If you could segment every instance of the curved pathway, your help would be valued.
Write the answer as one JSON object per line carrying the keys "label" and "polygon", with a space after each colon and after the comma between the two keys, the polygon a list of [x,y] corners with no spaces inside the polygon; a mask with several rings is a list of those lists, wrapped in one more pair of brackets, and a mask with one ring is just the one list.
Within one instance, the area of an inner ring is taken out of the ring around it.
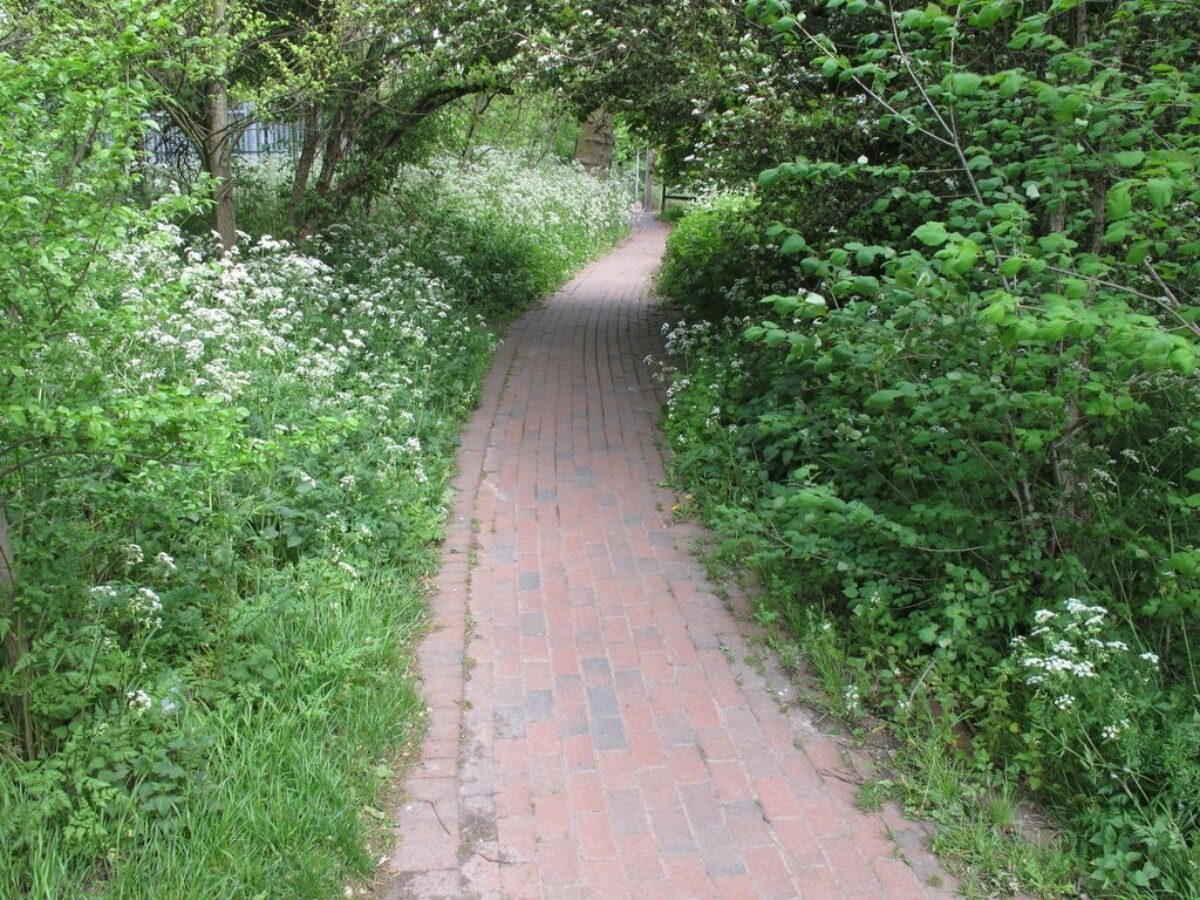
{"label": "curved pathway", "polygon": [[891,811],[875,816],[857,811],[839,746],[796,711],[781,711],[778,695],[785,685],[748,668],[741,622],[715,597],[689,547],[688,526],[671,526],[672,495],[659,486],[664,476],[656,427],[661,401],[644,358],[661,352],[660,321],[648,295],[667,232],[658,223],[643,223],[624,244],[513,325],[501,347],[461,446],[458,492],[434,600],[438,628],[423,642],[418,656],[430,707],[430,728],[419,762],[409,774],[382,897],[638,897],[918,898],[936,895],[941,871],[923,849],[923,832]]}

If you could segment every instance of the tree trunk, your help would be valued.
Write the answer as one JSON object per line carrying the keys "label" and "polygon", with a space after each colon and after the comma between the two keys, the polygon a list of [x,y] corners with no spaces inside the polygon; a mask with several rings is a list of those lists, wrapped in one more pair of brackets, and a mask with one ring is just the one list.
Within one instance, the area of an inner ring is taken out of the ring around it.
{"label": "tree trunk", "polygon": [[464,162],[469,162],[476,132],[495,95],[488,93],[481,93],[476,95],[461,157]]}
{"label": "tree trunk", "polygon": [[1087,4],[1087,0],[1079,0],[1076,10],[1076,19],[1074,41],[1076,48],[1082,47],[1088,43],[1090,39],[1090,25]]}
{"label": "tree trunk", "polygon": [[214,228],[225,251],[236,245],[236,214],[232,162],[234,140],[230,127],[228,95],[224,81],[221,41],[225,40],[228,25],[226,0],[213,0],[213,20],[218,43],[218,74],[209,81],[206,92],[208,107],[208,134],[205,142],[206,168],[215,180],[214,205]]}
{"label": "tree trunk", "polygon": [[612,115],[604,110],[597,110],[581,124],[581,131],[576,147],[575,159],[594,176],[606,179],[610,173],[615,142]]}
{"label": "tree trunk", "polygon": [[[407,137],[428,117],[456,99],[487,89],[489,85],[471,83],[443,86],[431,89],[400,114],[389,113],[395,122],[389,129],[372,130],[357,124],[351,133],[344,124],[352,121],[348,111],[327,142],[321,174],[318,179],[317,192],[326,202],[326,211],[344,215],[354,200],[370,198],[389,183],[399,162],[397,157]],[[352,149],[359,163],[339,178],[336,187],[332,185],[334,166],[347,160]],[[317,224],[317,215],[310,215],[306,230]]]}
{"label": "tree trunk", "polygon": [[214,228],[225,251],[236,245],[236,211],[233,179],[232,156],[232,139],[229,122],[228,96],[224,86],[219,80],[210,81],[208,94],[210,127],[207,143],[207,169],[214,179]]}
{"label": "tree trunk", "polygon": [[[14,669],[28,649],[28,642],[25,636],[22,616],[16,606],[16,583],[15,562],[11,542],[4,498],[0,496],[0,620],[8,620],[3,636],[3,656],[5,664],[10,670]],[[28,689],[24,689],[19,693],[14,693],[11,706],[14,723],[19,730],[24,753],[27,759],[32,759],[36,753],[35,739],[28,699]]]}
{"label": "tree trunk", "polygon": [[346,143],[343,133],[343,124],[348,117],[344,110],[339,110],[335,115],[331,123],[322,154],[322,164],[318,177],[316,189],[318,194],[323,198],[327,198],[330,192],[336,170],[341,160],[342,150]]}
{"label": "tree trunk", "polygon": [[304,201],[320,141],[319,124],[319,110],[315,104],[305,103],[302,121],[303,141],[292,184],[288,210],[289,224],[294,234],[299,234],[304,223]]}
{"label": "tree trunk", "polygon": [[322,151],[321,165],[315,188],[320,203],[311,205],[302,213],[297,237],[302,242],[307,240],[317,228],[328,205],[334,178],[349,142],[343,131],[343,124],[350,119],[344,108],[334,113],[329,124]]}

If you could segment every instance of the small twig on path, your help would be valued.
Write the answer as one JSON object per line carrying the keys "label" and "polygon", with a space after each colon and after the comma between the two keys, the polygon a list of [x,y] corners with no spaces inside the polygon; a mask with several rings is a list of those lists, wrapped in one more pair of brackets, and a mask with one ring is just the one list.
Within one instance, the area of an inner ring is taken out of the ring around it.
{"label": "small twig on path", "polygon": [[443,820],[434,802],[426,799],[421,799],[418,801],[428,804],[433,811],[439,823],[448,836],[453,836],[452,833]]}

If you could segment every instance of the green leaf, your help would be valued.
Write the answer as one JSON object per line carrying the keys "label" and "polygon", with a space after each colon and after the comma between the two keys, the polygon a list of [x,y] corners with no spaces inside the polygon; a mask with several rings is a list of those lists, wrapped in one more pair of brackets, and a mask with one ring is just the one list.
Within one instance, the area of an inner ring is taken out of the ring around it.
{"label": "green leaf", "polygon": [[766,330],[764,341],[768,347],[772,347],[777,346],[787,340],[787,332],[778,328],[775,328]]}
{"label": "green leaf", "polygon": [[1128,150],[1116,153],[1114,157],[1117,163],[1124,167],[1133,167],[1140,166],[1145,159],[1145,153],[1140,150]]}
{"label": "green leaf", "polygon": [[928,222],[917,228],[912,235],[926,245],[932,247],[938,247],[945,243],[949,237],[948,233],[943,223],[939,222]]}
{"label": "green leaf", "polygon": [[971,23],[977,27],[984,28],[989,27],[1002,18],[1007,13],[1007,8],[1005,4],[1001,2],[991,2],[980,9],[971,19]]}
{"label": "green leaf", "polygon": [[976,73],[960,72],[950,76],[949,81],[951,92],[956,96],[969,96],[975,94],[982,85],[982,77]]}
{"label": "green leaf", "polygon": [[1119,220],[1124,218],[1128,215],[1132,208],[1130,193],[1130,182],[1122,181],[1112,186],[1107,193],[1106,202],[1109,220]]}
{"label": "green leaf", "polygon": [[1012,278],[1019,274],[1024,265],[1024,259],[1017,257],[1011,257],[1003,261],[999,267],[1000,274],[1007,278]]}
{"label": "green leaf", "polygon": [[880,412],[885,411],[893,405],[896,399],[900,395],[898,391],[889,389],[882,389],[872,394],[866,399],[865,404],[866,408],[875,412]]}
{"label": "green leaf", "polygon": [[780,254],[785,255],[793,255],[808,249],[808,244],[800,234],[793,233],[785,239],[779,249]]}
{"label": "green leaf", "polygon": [[1015,311],[1016,301],[1012,295],[1006,294],[1001,294],[980,313],[981,320],[988,324],[997,325],[1006,319]]}
{"label": "green leaf", "polygon": [[943,271],[953,274],[963,274],[972,269],[977,261],[980,248],[973,241],[964,240],[957,246],[955,253],[943,262]]}
{"label": "green leaf", "polygon": [[1159,177],[1149,180],[1146,185],[1147,193],[1154,209],[1161,210],[1167,207],[1171,203],[1174,187],[1172,179]]}
{"label": "green leaf", "polygon": [[1024,83],[1024,78],[1020,72],[1014,71],[1006,71],[997,74],[994,78],[999,96],[1006,99],[1015,96],[1020,90]]}

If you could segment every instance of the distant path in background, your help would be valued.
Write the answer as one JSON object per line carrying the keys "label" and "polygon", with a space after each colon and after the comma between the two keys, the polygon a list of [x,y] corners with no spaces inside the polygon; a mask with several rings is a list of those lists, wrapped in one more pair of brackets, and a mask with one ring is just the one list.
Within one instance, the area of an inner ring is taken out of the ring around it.
{"label": "distant path in background", "polygon": [[717,598],[689,548],[699,529],[672,523],[673,494],[664,489],[658,423],[661,401],[644,358],[663,351],[650,283],[664,248],[666,227],[647,220],[623,244],[510,327],[463,440],[455,505],[433,603],[438,628],[421,645],[419,657],[431,726],[397,818],[399,843],[386,867],[380,898],[546,897],[915,898],[947,896],[951,881],[924,849],[925,832],[890,808],[876,815],[857,811],[839,743],[816,729],[801,708],[780,709],[786,680],[748,667],[743,623]]}

